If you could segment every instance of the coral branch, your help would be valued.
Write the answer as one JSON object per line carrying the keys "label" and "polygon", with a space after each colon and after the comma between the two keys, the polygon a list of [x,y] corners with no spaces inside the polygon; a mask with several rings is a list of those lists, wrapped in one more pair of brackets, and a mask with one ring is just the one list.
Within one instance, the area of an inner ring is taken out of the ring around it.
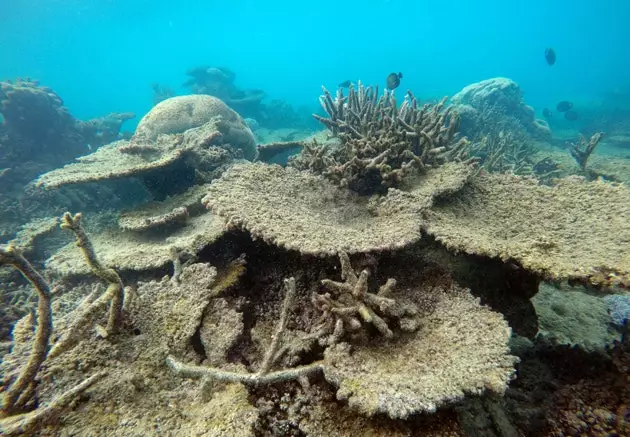
{"label": "coral branch", "polygon": [[598,132],[591,136],[588,142],[584,136],[580,134],[579,143],[570,143],[570,152],[573,158],[574,158],[584,172],[586,169],[586,165],[589,158],[598,144],[604,136],[604,132]]}
{"label": "coral branch", "polygon": [[28,388],[33,384],[40,367],[46,358],[49,350],[49,340],[52,330],[51,292],[50,287],[44,279],[22,255],[17,249],[10,245],[0,245],[0,265],[7,264],[14,266],[28,279],[35,288],[38,294],[37,326],[34,340],[29,359],[17,378],[5,391],[3,396],[2,409],[3,413],[11,413],[22,409],[31,396],[24,396],[25,391],[33,392]]}
{"label": "coral branch", "polygon": [[122,317],[122,311],[124,295],[123,294],[123,285],[120,277],[115,270],[104,267],[97,258],[91,243],[81,224],[82,214],[78,213],[73,216],[68,212],[63,215],[61,227],[64,229],[68,229],[75,233],[77,239],[76,244],[82,251],[87,263],[92,270],[94,274],[110,284],[104,295],[111,299],[110,309],[106,331],[108,335],[114,335],[120,326]]}
{"label": "coral branch", "polygon": [[100,372],[88,378],[79,384],[52,400],[50,404],[46,406],[42,406],[35,411],[21,415],[7,418],[0,420],[0,434],[4,436],[23,435],[30,435],[36,429],[45,425],[55,419],[62,409],[67,406],[82,393],[88,389],[97,382],[107,376],[107,372]]}

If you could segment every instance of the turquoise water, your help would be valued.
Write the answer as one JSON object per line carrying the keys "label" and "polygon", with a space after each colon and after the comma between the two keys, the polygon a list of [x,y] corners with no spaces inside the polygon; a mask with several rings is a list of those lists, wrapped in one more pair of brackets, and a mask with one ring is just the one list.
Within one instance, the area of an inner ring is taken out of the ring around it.
{"label": "turquoise water", "polygon": [[[202,64],[227,66],[237,74],[236,85],[241,88],[262,88],[270,99],[282,99],[294,105],[316,105],[322,83],[330,88],[347,79],[382,85],[390,72],[404,72],[401,88],[411,89],[423,99],[453,94],[467,84],[501,75],[515,80],[525,92],[525,101],[540,113],[543,107],[553,107],[561,99],[594,106],[605,94],[630,84],[630,58],[626,53],[630,43],[630,3],[620,0],[589,1],[585,0],[540,0],[508,2],[498,0],[431,2],[404,0],[345,1],[322,0],[317,2],[235,0],[226,1],[68,0],[4,0],[0,12],[0,79],[29,76],[56,90],[76,118],[86,119],[117,111],[132,111],[141,116],[152,107],[152,82],[172,86],[178,94],[185,94],[186,69]],[[553,68],[547,65],[543,56],[546,46],[555,48],[558,58]]]}

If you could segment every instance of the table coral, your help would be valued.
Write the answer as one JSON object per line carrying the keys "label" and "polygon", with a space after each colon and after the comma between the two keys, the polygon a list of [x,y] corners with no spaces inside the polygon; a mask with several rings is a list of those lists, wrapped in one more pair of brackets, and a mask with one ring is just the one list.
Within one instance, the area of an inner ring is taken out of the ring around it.
{"label": "table coral", "polygon": [[433,207],[427,215],[424,230],[450,249],[513,261],[545,278],[554,280],[566,279],[592,286],[628,286],[630,282],[630,255],[619,248],[627,247],[630,242],[630,192],[627,187],[602,181],[586,182],[583,178],[574,177],[557,180],[553,187],[540,185],[533,179],[507,175],[482,173],[471,180],[470,185],[459,193]]}

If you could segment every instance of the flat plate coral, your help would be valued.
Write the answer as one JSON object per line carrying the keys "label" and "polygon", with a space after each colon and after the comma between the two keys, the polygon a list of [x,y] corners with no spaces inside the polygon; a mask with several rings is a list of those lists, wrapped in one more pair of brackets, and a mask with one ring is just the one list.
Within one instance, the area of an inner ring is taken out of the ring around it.
{"label": "flat plate coral", "polygon": [[420,238],[421,217],[403,202],[389,199],[371,201],[336,186],[322,177],[294,169],[259,163],[255,164],[237,164],[220,178],[212,183],[207,196],[202,200],[207,207],[227,220],[229,225],[249,231],[254,238],[260,238],[271,244],[308,254],[329,255],[342,251],[353,253],[386,250],[404,246]]}
{"label": "flat plate coral", "polygon": [[630,244],[630,192],[627,187],[601,181],[587,182],[577,177],[559,179],[553,187],[539,185],[535,180],[502,174],[488,174],[482,173],[457,195],[439,205],[435,205],[428,214],[425,230],[451,249],[514,261],[546,278],[573,280],[596,285],[630,285],[630,255],[626,249]]}

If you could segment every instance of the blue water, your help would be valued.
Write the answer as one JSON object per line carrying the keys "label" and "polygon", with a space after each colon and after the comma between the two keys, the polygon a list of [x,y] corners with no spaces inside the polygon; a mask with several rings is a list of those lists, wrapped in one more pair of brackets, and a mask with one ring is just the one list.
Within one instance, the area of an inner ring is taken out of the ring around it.
{"label": "blue water", "polygon": [[[525,93],[525,100],[539,111],[564,99],[580,102],[597,102],[605,92],[630,85],[630,29],[630,2],[622,0],[553,0],[507,1],[492,0],[432,2],[416,0],[321,1],[185,0],[3,0],[0,9],[0,80],[22,76],[34,77],[57,92],[77,118],[85,119],[117,111],[133,111],[142,116],[152,105],[151,82],[169,85],[182,95],[186,69],[202,64],[226,66],[237,73],[236,85],[241,88],[262,88],[270,98],[283,99],[294,105],[315,105],[322,84],[332,88],[345,79],[383,84],[387,73],[401,71],[404,75],[402,86],[425,98],[451,95],[469,83],[502,75],[518,81]],[[546,46],[555,48],[559,60],[552,68],[545,63],[543,54]]]}

